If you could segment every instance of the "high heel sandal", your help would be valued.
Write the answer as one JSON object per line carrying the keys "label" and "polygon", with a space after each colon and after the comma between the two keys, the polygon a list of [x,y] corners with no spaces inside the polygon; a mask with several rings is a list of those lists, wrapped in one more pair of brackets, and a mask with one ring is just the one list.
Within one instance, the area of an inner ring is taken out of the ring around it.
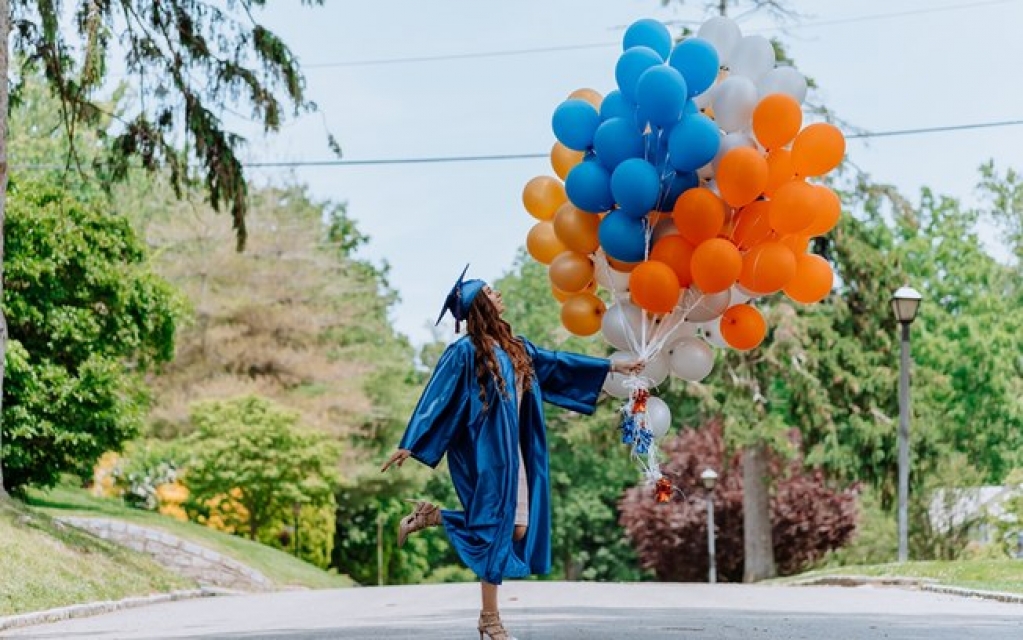
{"label": "high heel sandal", "polygon": [[480,640],[483,640],[485,634],[489,640],[515,640],[504,628],[498,612],[487,612],[481,611],[478,623],[478,629],[480,636]]}
{"label": "high heel sandal", "polygon": [[411,513],[403,518],[400,522],[397,543],[399,547],[403,546],[407,538],[410,534],[428,527],[441,525],[441,512],[438,506],[425,501],[420,501],[406,500],[415,504],[415,507]]}

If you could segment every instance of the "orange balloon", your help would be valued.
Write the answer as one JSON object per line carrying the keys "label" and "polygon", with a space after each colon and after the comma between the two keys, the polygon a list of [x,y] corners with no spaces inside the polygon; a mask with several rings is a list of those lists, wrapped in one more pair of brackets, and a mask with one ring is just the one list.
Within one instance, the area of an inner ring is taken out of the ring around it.
{"label": "orange balloon", "polygon": [[729,237],[740,250],[747,250],[771,237],[773,232],[770,222],[770,213],[772,206],[771,201],[759,200],[749,204],[738,211]]}
{"label": "orange balloon", "polygon": [[602,317],[606,310],[604,302],[594,294],[583,292],[570,296],[563,304],[561,310],[561,320],[564,327],[573,334],[580,336],[587,336],[595,334],[601,329]]}
{"label": "orange balloon", "polygon": [[841,215],[842,205],[838,195],[831,189],[823,185],[814,185],[816,200],[814,217],[810,224],[803,232],[808,236],[818,236],[826,234],[836,226]]}
{"label": "orange balloon", "polygon": [[585,101],[592,105],[599,112],[603,98],[603,96],[596,90],[589,88],[579,88],[572,92],[567,99],[580,99]]}
{"label": "orange balloon", "polygon": [[766,322],[760,312],[753,306],[746,304],[740,304],[731,307],[725,311],[721,318],[720,324],[721,336],[729,345],[738,350],[745,351],[752,349],[759,345],[766,335]]}
{"label": "orange balloon", "polygon": [[635,269],[642,262],[625,262],[617,260],[609,256],[605,256],[611,269],[612,269],[621,273],[629,273]]}
{"label": "orange balloon", "polygon": [[722,157],[716,172],[717,185],[723,200],[733,207],[741,207],[755,200],[767,186],[769,173],[766,160],[757,149],[746,147],[737,147],[730,150]]}
{"label": "orange balloon", "polygon": [[531,215],[539,220],[551,220],[560,206],[567,201],[567,196],[562,182],[551,176],[537,176],[528,181],[523,190],[522,198],[525,208]]}
{"label": "orange balloon", "polygon": [[669,235],[663,237],[655,243],[650,252],[650,259],[666,264],[674,271],[680,287],[687,288],[692,284],[691,260],[696,247],[679,235]]}
{"label": "orange balloon", "polygon": [[671,267],[661,262],[654,260],[648,260],[638,265],[630,274],[629,286],[633,302],[638,306],[652,313],[662,314],[671,312],[677,303],[681,290],[675,273]]}
{"label": "orange balloon", "polygon": [[841,162],[845,152],[845,137],[837,127],[828,123],[815,123],[804,128],[795,138],[792,145],[792,156],[794,169],[797,175],[805,177],[822,175],[838,166]]}
{"label": "orange balloon", "polygon": [[560,206],[555,215],[553,221],[554,229],[559,239],[570,249],[579,253],[588,254],[595,252],[599,247],[599,238],[598,233],[600,221],[599,216],[580,210],[570,203],[566,202]]}
{"label": "orange balloon", "polygon": [[796,274],[785,288],[785,294],[795,302],[810,305],[824,300],[830,292],[835,279],[835,274],[827,260],[815,254],[800,254],[796,259]]}
{"label": "orange balloon", "polygon": [[772,198],[778,187],[791,180],[794,176],[794,170],[792,166],[791,151],[784,148],[777,148],[769,152],[766,158],[768,169],[768,183],[764,190],[764,194]]}
{"label": "orange balloon", "polygon": [[587,256],[571,251],[566,251],[554,258],[551,263],[548,272],[549,277],[553,285],[562,291],[573,293],[582,291],[594,279],[594,264]]}
{"label": "orange balloon", "polygon": [[782,147],[792,141],[799,131],[802,124],[802,112],[799,102],[789,94],[775,93],[764,97],[755,107],[752,116],[752,129],[757,139],[762,146],[770,150]]}
{"label": "orange balloon", "polygon": [[792,234],[790,235],[783,236],[778,240],[790,249],[797,256],[807,251],[809,242],[809,237],[801,234]]}
{"label": "orange balloon", "polygon": [[568,148],[559,142],[555,142],[551,150],[550,155],[551,165],[557,175],[563,180],[565,180],[570,170],[582,161],[584,155],[584,151],[576,151]]}
{"label": "orange balloon", "polygon": [[799,254],[796,260],[796,273],[792,280],[783,289],[786,295],[792,300],[805,304],[810,304],[822,300],[830,293],[833,283],[833,272],[829,263],[819,255],[813,254]]}
{"label": "orange balloon", "polygon": [[722,238],[712,238],[703,242],[695,248],[691,263],[693,282],[703,293],[710,294],[719,293],[726,290],[734,284],[740,275],[742,267],[742,258],[736,246],[729,240]]}
{"label": "orange balloon", "polygon": [[526,247],[529,254],[536,260],[542,264],[549,265],[555,257],[567,250],[566,246],[558,239],[552,222],[542,221],[535,224],[527,234]]}
{"label": "orange balloon", "polygon": [[695,246],[707,239],[715,237],[720,233],[728,214],[727,206],[724,201],[709,189],[701,187],[687,189],[677,199],[673,209],[672,217],[676,227],[685,239]]}
{"label": "orange balloon", "polygon": [[814,185],[809,184],[799,179],[795,179],[780,186],[771,200],[772,204],[769,216],[772,228],[779,233],[797,233],[802,232],[813,222],[819,197]]}
{"label": "orange balloon", "polygon": [[570,292],[562,291],[552,284],[551,287],[551,292],[554,298],[560,303],[564,303],[569,298],[580,293],[590,293],[595,294],[597,287],[597,282],[594,280],[589,283],[581,292]]}
{"label": "orange balloon", "polygon": [[742,270],[739,277],[739,283],[748,290],[754,292],[762,294],[770,294],[780,290],[794,278],[796,267],[796,256],[790,248],[781,242],[777,241],[769,241],[756,246],[746,253],[742,258]]}

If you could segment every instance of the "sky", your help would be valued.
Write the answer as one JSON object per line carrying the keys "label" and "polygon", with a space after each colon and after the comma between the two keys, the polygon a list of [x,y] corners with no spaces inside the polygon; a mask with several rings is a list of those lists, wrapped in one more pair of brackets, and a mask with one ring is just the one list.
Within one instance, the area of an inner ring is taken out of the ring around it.
{"label": "sky", "polygon": [[[256,182],[304,182],[316,198],[348,203],[348,213],[370,239],[359,257],[390,266],[389,281],[402,298],[391,314],[395,327],[418,346],[434,339],[432,327],[446,293],[467,262],[470,276],[493,281],[510,270],[534,220],[522,207],[522,188],[531,177],[554,174],[547,155],[555,140],[550,126],[552,110],[573,91],[586,86],[605,94],[615,88],[614,71],[625,27],[642,18],[660,19],[677,36],[685,25],[695,30],[710,16],[702,1],[662,6],[659,0],[391,0],[383,3],[327,0],[325,8],[300,8],[297,0],[271,3],[261,20],[290,44],[305,69],[308,95],[319,111],[287,122],[281,132],[267,138],[252,134],[244,157],[253,162],[306,162],[333,159],[326,142],[328,132],[337,138],[348,162],[527,155],[521,159],[304,166],[252,170]],[[1023,125],[961,129],[965,125],[1023,121],[1023,90],[1018,69],[1023,56],[1023,0],[857,0],[796,0],[786,3],[803,16],[783,30],[766,14],[743,16],[740,7],[730,13],[746,34],[781,38],[798,68],[820,86],[814,98],[851,126],[875,133],[953,127],[959,130],[848,139],[847,160],[879,182],[894,184],[914,200],[922,186],[974,204],[979,165],[992,158],[1000,168],[1023,169]],[[442,323],[441,338],[450,336],[450,327]]]}

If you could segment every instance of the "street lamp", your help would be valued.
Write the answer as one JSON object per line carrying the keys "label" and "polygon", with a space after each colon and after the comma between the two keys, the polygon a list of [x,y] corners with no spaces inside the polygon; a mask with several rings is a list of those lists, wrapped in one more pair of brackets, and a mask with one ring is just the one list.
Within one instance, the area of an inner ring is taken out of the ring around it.
{"label": "street lamp", "polygon": [[293,555],[298,558],[299,552],[299,527],[302,504],[296,500],[292,505],[293,520],[295,536],[293,548]]}
{"label": "street lamp", "polygon": [[910,359],[910,327],[916,316],[923,297],[919,292],[907,285],[896,290],[891,299],[891,304],[895,317],[901,325],[900,356],[899,402],[900,420],[897,434],[898,446],[898,562],[908,561],[908,500],[909,478],[909,443],[910,409],[909,379]]}
{"label": "street lamp", "polygon": [[703,484],[706,489],[707,521],[708,525],[708,544],[709,562],[708,579],[709,583],[716,583],[716,567],[715,534],[713,494],[718,478],[718,474],[712,468],[706,468],[702,473],[700,477]]}

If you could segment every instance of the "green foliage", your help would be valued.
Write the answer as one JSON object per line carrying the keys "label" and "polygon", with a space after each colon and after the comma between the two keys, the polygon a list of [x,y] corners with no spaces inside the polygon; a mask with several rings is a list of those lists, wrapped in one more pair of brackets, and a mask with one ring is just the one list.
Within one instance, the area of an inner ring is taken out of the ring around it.
{"label": "green foliage", "polygon": [[76,199],[51,182],[23,181],[10,190],[5,233],[7,286],[4,299],[10,338],[6,361],[8,382],[4,389],[3,426],[4,486],[13,490],[27,484],[51,487],[64,471],[88,477],[94,461],[106,450],[117,450],[139,431],[148,396],[140,377],[150,366],[171,358],[178,302],[167,283],[153,273],[143,244],[126,220],[108,213],[101,198]]}
{"label": "green foliage", "polygon": [[[213,209],[229,208],[240,249],[246,240],[247,186],[237,152],[244,139],[225,130],[218,112],[225,106],[251,114],[268,132],[280,129],[285,99],[298,112],[314,107],[305,100],[303,79],[296,60],[286,45],[273,33],[256,21],[254,9],[263,8],[266,0],[246,0],[221,6],[184,0],[107,3],[78,0],[72,10],[49,0],[42,2],[12,1],[13,49],[27,63],[22,78],[41,72],[61,105],[61,124],[68,138],[74,140],[79,127],[95,128],[105,140],[104,155],[95,162],[102,185],[126,179],[131,169],[139,165],[152,172],[166,165],[175,192],[183,194],[194,177],[190,159],[201,167],[201,178]],[[115,113],[121,124],[116,130],[106,128],[113,113],[95,95],[107,85],[110,56],[121,56],[141,100]],[[87,166],[72,148],[66,164],[81,167]],[[302,0],[305,5],[322,4],[322,0]],[[70,54],[79,48],[84,55]]]}
{"label": "green foliage", "polygon": [[[249,396],[222,402],[210,401],[197,404],[192,412],[196,431],[188,440],[188,447],[191,454],[183,480],[191,493],[187,506],[190,515],[209,513],[211,503],[225,496],[235,496],[245,510],[236,524],[246,529],[250,539],[257,539],[272,522],[291,522],[293,505],[316,509],[334,505],[333,487],[336,481],[333,467],[338,455],[336,446],[324,436],[299,426],[297,414],[259,397]],[[319,522],[332,533],[333,521]],[[313,531],[304,521],[301,529]]]}

